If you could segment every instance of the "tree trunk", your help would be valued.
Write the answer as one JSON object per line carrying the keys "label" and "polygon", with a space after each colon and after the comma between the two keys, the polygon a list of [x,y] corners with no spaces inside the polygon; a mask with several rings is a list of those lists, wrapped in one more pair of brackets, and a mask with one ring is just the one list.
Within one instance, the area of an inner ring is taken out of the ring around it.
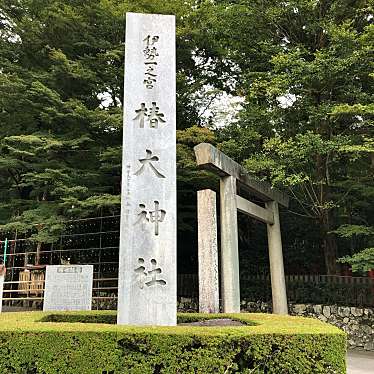
{"label": "tree trunk", "polygon": [[335,235],[330,233],[334,228],[331,209],[326,206],[330,199],[329,172],[328,155],[317,155],[317,172],[319,183],[319,202],[320,206],[319,213],[319,218],[321,237],[326,271],[328,275],[336,275],[338,272],[338,267],[336,262],[337,256],[337,245]]}
{"label": "tree trunk", "polygon": [[331,225],[331,215],[329,211],[324,211],[320,221],[322,242],[323,251],[324,255],[324,259],[326,271],[328,275],[337,275],[339,270],[336,262],[337,256],[337,243],[334,234],[329,233],[333,228]]}

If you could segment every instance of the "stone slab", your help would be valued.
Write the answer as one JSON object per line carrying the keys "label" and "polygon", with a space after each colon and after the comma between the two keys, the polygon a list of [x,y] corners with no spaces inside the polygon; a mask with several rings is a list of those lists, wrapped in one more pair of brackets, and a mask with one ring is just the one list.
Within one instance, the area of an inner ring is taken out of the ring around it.
{"label": "stone slab", "polygon": [[43,311],[80,311],[91,310],[92,300],[93,274],[93,265],[47,265],[46,270],[45,285]]}
{"label": "stone slab", "polygon": [[221,176],[221,177],[230,175],[235,177],[240,183],[256,196],[257,196],[265,201],[276,201],[287,208],[289,203],[289,198],[286,194],[279,190],[272,188],[270,184],[262,181],[260,181],[250,174],[239,164],[210,144],[206,143],[201,143],[194,147],[198,167],[199,166],[206,169],[211,170]]}
{"label": "stone slab", "polygon": [[219,313],[219,280],[218,257],[217,234],[216,194],[213,190],[202,190],[197,192],[198,202],[197,206],[198,212],[198,262],[199,284],[199,313]]}
{"label": "stone slab", "polygon": [[176,92],[175,17],[165,15],[126,13],[126,49],[125,53],[124,124],[121,205],[121,222],[119,268],[118,316],[117,320],[119,324],[141,325],[176,325],[176,280],[176,125]]}

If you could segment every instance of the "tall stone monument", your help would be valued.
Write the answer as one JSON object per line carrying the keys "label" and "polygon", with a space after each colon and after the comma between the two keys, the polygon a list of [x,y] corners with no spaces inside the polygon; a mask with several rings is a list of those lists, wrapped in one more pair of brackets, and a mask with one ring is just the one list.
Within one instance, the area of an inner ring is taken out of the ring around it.
{"label": "tall stone monument", "polygon": [[136,325],[176,325],[176,94],[175,17],[166,15],[142,14],[128,13],[126,17],[126,34],[124,108],[124,130],[122,170],[121,227],[120,242],[118,298],[118,323]]}

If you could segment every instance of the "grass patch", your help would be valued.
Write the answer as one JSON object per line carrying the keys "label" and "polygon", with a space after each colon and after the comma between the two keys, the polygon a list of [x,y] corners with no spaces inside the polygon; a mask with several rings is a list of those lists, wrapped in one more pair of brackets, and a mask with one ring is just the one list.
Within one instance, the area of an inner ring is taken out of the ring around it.
{"label": "grass patch", "polygon": [[115,374],[129,373],[133,374],[218,373],[257,373],[299,373],[344,374],[345,370],[346,334],[339,329],[314,319],[264,314],[222,314],[216,315],[194,314],[178,314],[178,322],[193,322],[215,318],[229,318],[240,321],[246,325],[210,327],[199,326],[149,327],[120,326],[115,324],[117,313],[110,311],[90,312],[46,313],[41,312],[7,313],[0,314],[0,372],[4,374],[12,373],[37,374],[71,373],[100,374],[111,372]]}

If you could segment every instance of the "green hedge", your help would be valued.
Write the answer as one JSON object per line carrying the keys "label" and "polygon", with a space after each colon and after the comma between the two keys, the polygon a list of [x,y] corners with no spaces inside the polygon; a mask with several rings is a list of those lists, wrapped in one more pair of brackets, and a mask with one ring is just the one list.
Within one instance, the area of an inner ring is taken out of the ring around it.
{"label": "green hedge", "polygon": [[50,374],[54,373],[91,374],[144,374],[223,373],[276,373],[341,374],[345,373],[346,336],[341,330],[314,319],[263,314],[206,315],[198,314],[179,314],[179,321],[193,321],[210,318],[227,317],[242,321],[244,326],[216,327],[188,326],[168,327],[136,327],[115,325],[115,312],[56,313],[29,312],[25,313],[3,313],[0,317],[0,373]]}

